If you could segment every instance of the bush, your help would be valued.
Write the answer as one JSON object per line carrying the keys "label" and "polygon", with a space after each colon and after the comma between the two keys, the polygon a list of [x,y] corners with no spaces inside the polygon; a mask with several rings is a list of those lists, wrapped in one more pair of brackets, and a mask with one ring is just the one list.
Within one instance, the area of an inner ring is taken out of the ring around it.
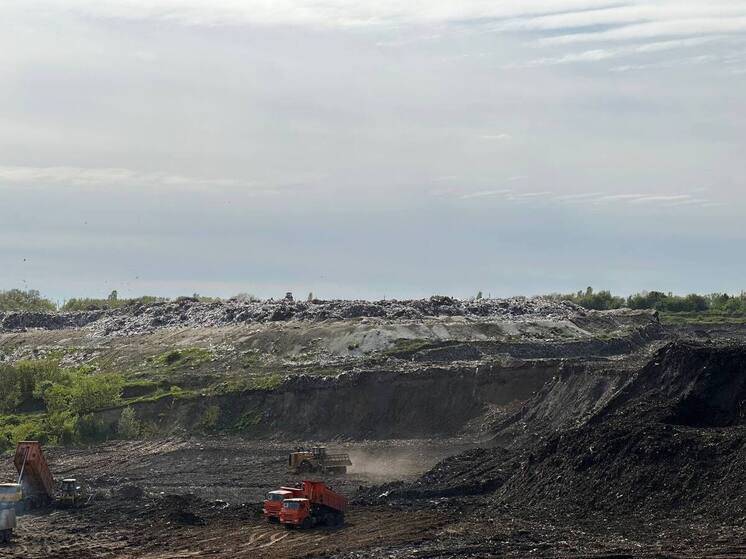
{"label": "bush", "polygon": [[115,289],[106,299],[96,298],[72,298],[66,301],[59,310],[66,312],[104,310],[110,310],[141,304],[152,304],[165,301],[167,299],[150,296],[144,296],[132,299],[119,299],[118,294]]}
{"label": "bush", "polygon": [[119,436],[124,439],[135,439],[140,435],[142,428],[141,423],[137,420],[135,410],[130,407],[126,407],[122,412],[118,423],[117,430]]}
{"label": "bush", "polygon": [[45,391],[44,398],[47,408],[51,412],[69,411],[77,416],[83,416],[98,410],[116,405],[121,400],[121,394],[124,383],[121,375],[111,374],[91,376],[78,373],[73,376],[68,384],[55,384]]}
{"label": "bush", "polygon": [[584,292],[580,291],[574,294],[555,294],[548,296],[555,300],[566,300],[588,309],[595,310],[609,310],[623,308],[626,304],[625,298],[613,296],[610,291],[604,291],[594,292],[593,288],[589,287]]}
{"label": "bush", "polygon": [[13,365],[0,365],[0,385],[3,389],[0,393],[0,413],[13,413],[17,411],[30,411],[43,405],[43,389],[51,386],[55,383],[65,382],[67,378],[67,373],[59,367],[57,363],[51,360],[35,360],[33,361],[21,361]]}
{"label": "bush", "polygon": [[67,445],[76,442],[78,431],[78,418],[69,412],[57,412],[48,415],[45,420],[45,430],[48,435],[49,441],[54,444]]}
{"label": "bush", "polygon": [[102,421],[95,418],[93,413],[77,418],[76,435],[79,441],[101,441],[106,439],[111,434]]}
{"label": "bush", "polygon": [[645,291],[631,295],[626,299],[614,296],[608,291],[595,292],[590,286],[586,291],[580,291],[574,294],[553,294],[548,297],[557,300],[567,300],[575,303],[585,308],[597,310],[607,310],[625,307],[638,310],[652,310],[671,313],[704,313],[711,312],[731,314],[746,314],[746,293],[742,293],[738,296],[733,296],[726,294],[716,294],[706,295],[690,294],[682,296],[656,291]]}
{"label": "bush", "polygon": [[0,311],[20,311],[43,312],[51,312],[56,310],[56,305],[51,301],[42,297],[38,290],[26,290],[13,289],[5,291],[0,291]]}
{"label": "bush", "polygon": [[[120,403],[123,384],[122,376],[113,374],[101,375],[90,375],[90,370],[85,367],[70,369],[61,368],[58,363],[52,360],[21,361],[13,365],[0,365],[0,412],[7,414],[24,414],[0,417],[0,447],[23,440],[29,439],[56,444],[68,444],[79,441],[98,440],[107,435],[107,431],[101,423],[94,420],[92,412]],[[40,411],[32,416],[29,411]]]}
{"label": "bush", "polygon": [[198,427],[206,431],[210,431],[214,430],[217,426],[221,413],[221,408],[217,405],[210,405],[204,410],[202,417],[198,423]]}

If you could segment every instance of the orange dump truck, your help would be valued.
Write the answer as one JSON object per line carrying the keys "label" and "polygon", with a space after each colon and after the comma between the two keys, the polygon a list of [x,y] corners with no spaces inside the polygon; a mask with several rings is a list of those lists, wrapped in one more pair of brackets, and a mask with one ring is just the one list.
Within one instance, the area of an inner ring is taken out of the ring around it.
{"label": "orange dump truck", "polygon": [[273,522],[279,522],[281,510],[284,500],[303,496],[303,489],[299,487],[282,487],[278,490],[270,491],[263,505],[263,514],[268,521]]}
{"label": "orange dump truck", "polygon": [[317,525],[338,526],[344,524],[344,515],[347,505],[347,501],[345,497],[333,491],[322,482],[308,481],[302,481],[302,496],[288,498],[283,500],[279,518],[281,523],[288,528],[298,527],[305,528],[310,528]]}
{"label": "orange dump truck", "polygon": [[54,480],[43,453],[39,442],[31,441],[24,441],[18,443],[14,459],[14,463],[19,474],[19,483],[23,489],[24,502],[32,508],[47,505],[54,500],[55,488]]}

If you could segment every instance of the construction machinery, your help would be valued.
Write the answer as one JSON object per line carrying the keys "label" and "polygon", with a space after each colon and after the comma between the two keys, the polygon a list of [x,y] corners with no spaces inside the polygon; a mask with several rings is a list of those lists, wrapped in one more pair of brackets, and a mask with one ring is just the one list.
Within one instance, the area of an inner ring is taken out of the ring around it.
{"label": "construction machinery", "polygon": [[58,504],[63,507],[77,507],[83,504],[84,498],[83,492],[76,479],[70,478],[67,479],[63,479],[59,487],[59,493],[57,497]]}
{"label": "construction machinery", "polygon": [[352,465],[349,455],[345,453],[330,454],[325,447],[315,447],[310,450],[302,450],[290,453],[289,458],[289,463],[290,471],[296,474],[315,473],[346,474],[347,467]]}
{"label": "construction machinery", "polygon": [[335,492],[324,483],[317,481],[302,481],[302,496],[292,496],[283,500],[279,517],[280,523],[289,529],[297,527],[302,528],[311,528],[317,525],[340,526],[344,523],[344,516],[347,505],[347,501],[345,497]]}
{"label": "construction machinery", "polygon": [[22,498],[22,488],[20,484],[0,484],[0,543],[9,543],[11,539],[12,533],[16,526],[16,507]]}
{"label": "construction machinery", "polygon": [[263,505],[263,514],[269,522],[279,522],[282,505],[284,500],[303,496],[303,491],[302,487],[282,487],[278,490],[272,491],[268,493]]}
{"label": "construction machinery", "polygon": [[23,504],[28,508],[36,508],[48,505],[54,501],[55,493],[55,485],[54,480],[43,453],[39,442],[31,441],[23,441],[18,443],[14,459],[14,463],[19,474],[19,482],[23,490]]}

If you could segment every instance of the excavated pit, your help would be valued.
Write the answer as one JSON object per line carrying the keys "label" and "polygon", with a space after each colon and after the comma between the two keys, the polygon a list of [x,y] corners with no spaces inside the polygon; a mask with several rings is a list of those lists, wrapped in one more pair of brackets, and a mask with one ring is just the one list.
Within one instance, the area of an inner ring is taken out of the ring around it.
{"label": "excavated pit", "polygon": [[[210,361],[170,373],[198,393],[184,396],[129,401],[138,418],[153,427],[154,439],[146,442],[112,442],[88,449],[49,449],[55,474],[86,479],[100,496],[85,512],[29,516],[10,557],[171,557],[190,553],[214,556],[371,558],[376,557],[659,557],[742,556],[746,551],[746,507],[744,501],[746,445],[743,404],[746,399],[746,348],[736,335],[728,342],[678,340],[682,332],[665,330],[651,313],[590,313],[569,308],[549,319],[546,307],[493,304],[474,308],[439,300],[418,304],[289,307],[281,303],[252,307],[259,318],[234,313],[232,307],[181,303],[135,313],[105,314],[83,326],[5,331],[0,338],[7,360],[25,358],[29,347],[73,347],[83,356],[107,357],[119,365],[139,359],[148,364],[171,347],[210,348]],[[320,443],[351,454],[354,465],[347,477],[325,477],[326,481],[353,499],[348,526],[336,532],[277,533],[259,518],[257,504],[266,489],[296,480],[286,472],[286,453],[293,448]],[[249,356],[252,377],[283,368],[284,380],[270,387],[198,392],[201,380],[236,374],[236,364]],[[219,409],[214,436],[196,435],[209,409]],[[115,429],[122,406],[99,412],[98,417]],[[77,532],[91,535],[84,543],[76,539]]]}

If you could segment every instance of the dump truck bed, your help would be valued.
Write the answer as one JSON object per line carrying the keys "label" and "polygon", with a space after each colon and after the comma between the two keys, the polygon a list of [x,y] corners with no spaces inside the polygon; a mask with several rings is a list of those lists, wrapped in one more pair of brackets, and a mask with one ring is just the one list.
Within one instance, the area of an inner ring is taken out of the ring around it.
{"label": "dump truck bed", "polygon": [[24,441],[18,443],[14,459],[15,466],[20,476],[20,483],[23,487],[26,496],[40,497],[44,498],[53,499],[55,491],[54,480],[43,453],[41,447],[40,443],[33,441]]}
{"label": "dump truck bed", "polygon": [[303,481],[303,488],[304,496],[312,503],[318,505],[324,505],[340,512],[346,511],[347,499],[343,496],[330,489],[325,483],[314,481]]}

